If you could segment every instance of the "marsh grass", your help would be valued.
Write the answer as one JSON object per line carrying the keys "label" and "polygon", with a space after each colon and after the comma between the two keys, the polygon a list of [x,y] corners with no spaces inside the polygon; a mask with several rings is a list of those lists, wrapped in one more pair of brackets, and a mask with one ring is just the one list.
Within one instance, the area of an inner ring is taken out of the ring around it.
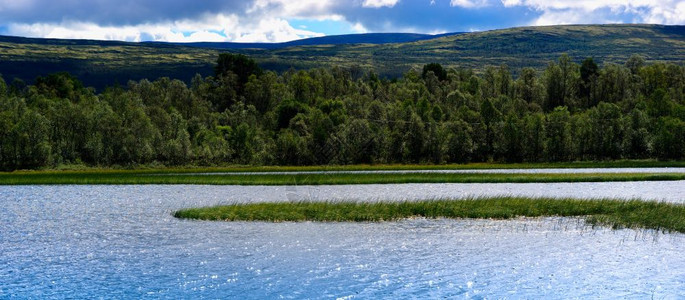
{"label": "marsh grass", "polygon": [[80,164],[59,165],[53,169],[48,169],[36,171],[18,171],[14,173],[48,173],[58,171],[77,171],[103,173],[108,172],[162,173],[202,173],[225,172],[271,172],[294,171],[361,171],[384,170],[445,170],[484,169],[529,169],[534,168],[538,169],[555,168],[652,168],[685,167],[685,161],[663,161],[648,159],[644,160],[585,161],[565,162],[521,163],[506,163],[486,162],[462,164],[385,164],[331,165],[299,166],[257,166],[239,165],[206,167],[194,166],[166,167],[155,164],[130,166],[126,167],[121,166],[105,168],[88,166]]}
{"label": "marsh grass", "polygon": [[[350,184],[388,184],[411,183],[505,183],[552,182],[587,182],[685,180],[685,173],[593,173],[561,174],[538,173],[534,174],[493,173],[489,174],[465,173],[412,173],[396,174],[392,173],[380,174],[366,173],[362,174],[336,173],[306,174],[270,174],[269,171],[318,171],[314,168],[270,167],[272,168],[200,169],[151,169],[129,170],[96,170],[54,171],[24,171],[5,173],[0,173],[0,185],[71,184],[197,184],[220,185],[327,185]],[[382,168],[375,168],[360,166],[352,166],[348,168],[332,168],[327,171],[352,170],[410,170],[411,166],[401,166]],[[263,172],[249,175],[229,173],[234,171]],[[213,174],[213,172],[229,172]],[[192,173],[208,173],[201,175]]]}
{"label": "marsh grass", "polygon": [[389,202],[297,202],[240,204],[200,208],[181,209],[173,214],[176,218],[206,220],[237,221],[299,222],[304,221],[329,222],[370,222],[391,221],[414,217],[438,218],[508,219],[518,217],[542,217],[547,216],[584,217],[588,223],[615,228],[639,228],[652,229],[665,232],[676,232],[685,233],[685,205],[660,202],[652,202],[633,200],[592,199],[588,200],[543,198],[506,197],[472,198],[467,199]]}

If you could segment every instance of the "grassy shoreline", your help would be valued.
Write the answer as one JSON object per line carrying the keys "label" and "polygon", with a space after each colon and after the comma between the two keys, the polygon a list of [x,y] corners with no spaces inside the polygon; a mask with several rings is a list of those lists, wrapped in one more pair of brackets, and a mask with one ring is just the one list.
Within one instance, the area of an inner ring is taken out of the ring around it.
{"label": "grassy shoreline", "polygon": [[[318,185],[363,184],[417,183],[515,183],[538,182],[580,182],[685,180],[684,173],[651,173],[606,173],[560,174],[442,174],[421,173],[401,174],[271,174],[267,172],[308,171],[362,171],[385,170],[446,170],[487,169],[604,168],[685,167],[685,162],[637,161],[615,161],[605,162],[537,163],[509,164],[481,163],[458,165],[371,165],[286,167],[274,166],[244,166],[200,168],[196,167],[180,168],[99,169],[51,170],[0,172],[0,185],[74,184],[196,184],[219,185]],[[263,174],[246,175],[230,174],[232,172],[263,172]],[[209,173],[209,175],[199,175],[190,173]]]}
{"label": "grassy shoreline", "polygon": [[28,170],[19,170],[11,172],[0,172],[0,174],[23,173],[79,172],[86,172],[105,173],[109,172],[138,173],[192,173],[205,172],[209,173],[216,172],[271,172],[294,171],[353,171],[376,170],[438,170],[491,169],[526,169],[573,168],[652,168],[685,167],[685,161],[634,160],[617,160],[615,161],[586,161],[564,162],[522,163],[479,163],[457,164],[394,164],[326,165],[304,166],[259,166],[241,165],[206,167],[200,166],[183,166],[169,167],[153,165],[142,165],[130,167],[94,167],[82,165],[61,165],[54,169]]}
{"label": "grassy shoreline", "polygon": [[666,181],[685,180],[685,173],[593,173],[571,174],[550,174],[546,173],[532,174],[515,174],[507,173],[485,174],[444,174],[426,173],[392,174],[272,174],[242,175],[230,174],[208,175],[178,174],[174,175],[159,173],[114,172],[39,172],[35,173],[22,173],[0,174],[0,185],[39,185],[62,184],[192,184],[215,185],[329,185],[352,184],[391,184],[414,183],[528,183],[537,182],[542,183],[565,182],[607,182],[630,181]]}
{"label": "grassy shoreline", "polygon": [[175,218],[222,221],[238,221],[297,222],[306,221],[329,222],[369,222],[392,221],[414,217],[443,218],[508,219],[518,217],[543,217],[547,216],[584,217],[589,224],[607,226],[615,229],[626,228],[638,228],[653,229],[659,231],[685,233],[685,205],[679,204],[635,200],[595,199],[588,200],[543,198],[507,197],[493,197],[450,200],[435,200],[411,202],[375,202],[371,203],[351,202],[297,202],[241,204],[200,208],[190,208],[177,211],[173,214]]}

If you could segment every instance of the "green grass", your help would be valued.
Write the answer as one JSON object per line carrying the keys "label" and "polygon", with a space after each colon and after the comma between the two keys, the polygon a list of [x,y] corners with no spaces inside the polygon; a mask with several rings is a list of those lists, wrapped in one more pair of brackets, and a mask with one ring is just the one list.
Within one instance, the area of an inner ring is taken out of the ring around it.
{"label": "green grass", "polygon": [[[524,163],[512,164],[482,163],[447,165],[358,165],[336,166],[255,166],[151,168],[141,167],[134,169],[112,169],[90,168],[79,166],[68,166],[53,170],[0,172],[0,185],[55,184],[203,184],[226,185],[282,185],[303,184],[312,185],[335,184],[429,183],[451,183],[560,182],[642,181],[667,180],[685,180],[685,174],[669,173],[652,174],[636,173],[544,174],[361,174],[317,174],[283,175],[268,174],[268,172],[299,171],[366,171],[377,170],[494,169],[565,168],[625,168],[666,167],[685,167],[685,162],[681,161],[627,160],[623,161],[550,163]],[[264,172],[264,174],[250,175],[227,174],[195,175],[191,173],[230,173],[232,172]]]}
{"label": "green grass", "polygon": [[586,182],[631,181],[685,180],[685,173],[661,173],[655,174],[633,173],[542,174],[435,174],[427,173],[393,174],[271,174],[267,173],[251,175],[229,174],[195,175],[187,172],[203,172],[207,169],[185,169],[175,173],[171,168],[162,171],[150,170],[130,170],[50,171],[0,173],[0,185],[71,184],[197,184],[220,185],[326,185],[349,184],[382,184],[415,183],[516,183],[539,182]]}
{"label": "green grass", "polygon": [[649,202],[637,200],[625,201],[621,200],[599,199],[587,200],[567,199],[504,197],[455,200],[439,200],[412,202],[377,202],[371,203],[349,202],[298,202],[241,204],[201,208],[193,208],[181,210],[174,213],[176,218],[207,220],[236,221],[266,221],[271,222],[294,221],[340,222],[344,221],[369,222],[390,221],[414,217],[441,218],[508,219],[518,217],[541,217],[545,216],[584,217],[590,224],[606,226],[614,228],[643,228],[669,232],[685,233],[685,205],[659,202]]}

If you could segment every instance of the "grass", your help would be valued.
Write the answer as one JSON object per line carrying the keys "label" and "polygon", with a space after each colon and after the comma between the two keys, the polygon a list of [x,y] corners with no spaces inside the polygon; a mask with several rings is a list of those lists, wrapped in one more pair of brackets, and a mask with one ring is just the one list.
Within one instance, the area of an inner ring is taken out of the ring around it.
{"label": "grass", "polygon": [[[517,183],[540,182],[593,182],[685,180],[685,173],[598,173],[576,174],[509,174],[505,173],[497,174],[456,174],[422,173],[391,174],[271,174],[267,172],[260,174],[248,175],[224,173],[205,175],[191,174],[198,172],[218,171],[214,169],[191,169],[175,170],[171,169],[157,170],[97,170],[75,171],[45,171],[0,173],[0,185],[72,184],[197,184],[220,185],[327,185],[350,184],[388,184],[411,183]],[[285,168],[280,170],[294,171],[299,169]],[[316,170],[305,168],[299,170]]]}
{"label": "grass", "polygon": [[178,211],[174,213],[175,218],[209,220],[234,221],[266,221],[271,222],[296,221],[339,222],[343,221],[368,222],[390,221],[414,217],[441,218],[508,219],[518,217],[541,217],[546,216],[583,217],[591,224],[611,227],[615,229],[624,228],[639,228],[652,229],[660,231],[685,233],[685,205],[660,202],[651,202],[636,200],[626,201],[622,200],[600,199],[587,200],[542,198],[502,197],[493,198],[475,198],[459,200],[438,200],[411,202],[375,202],[371,203],[351,202],[297,202],[240,204],[201,208],[191,208]]}
{"label": "grass", "polygon": [[[284,174],[268,174],[268,172],[301,171],[366,171],[378,170],[487,169],[572,168],[624,168],[659,167],[685,167],[685,161],[626,160],[624,161],[588,162],[500,164],[496,163],[483,163],[440,165],[359,165],[337,166],[242,166],[220,167],[177,167],[173,168],[147,167],[143,166],[135,169],[113,169],[91,168],[83,166],[66,166],[53,170],[0,172],[0,185],[55,184],[202,184],[225,185],[283,185],[363,184],[404,183],[466,183],[545,182],[586,182],[621,181],[685,180],[685,174],[671,173],[604,173],[570,174],[436,174],[425,173],[405,174]],[[248,175],[230,174],[232,172],[263,172],[263,174]],[[192,173],[208,173],[211,175],[198,175]]]}

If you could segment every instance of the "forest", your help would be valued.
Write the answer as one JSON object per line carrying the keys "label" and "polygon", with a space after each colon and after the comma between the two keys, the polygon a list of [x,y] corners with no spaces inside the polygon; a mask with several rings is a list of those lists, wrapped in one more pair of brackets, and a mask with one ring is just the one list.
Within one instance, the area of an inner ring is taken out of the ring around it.
{"label": "forest", "polygon": [[646,63],[643,57],[635,54],[622,64],[599,63],[590,58],[580,60],[564,55],[553,61],[540,73],[531,67],[513,71],[505,65],[484,67],[482,72],[466,68],[446,68],[434,62],[394,79],[380,77],[371,70],[340,67],[294,70],[278,73],[263,70],[254,60],[244,55],[224,53],[219,56],[213,76],[195,75],[190,84],[167,78],[133,81],[96,92],[68,73],[57,73],[37,78],[32,86],[17,79],[8,82],[0,77],[0,170],[53,168],[73,164],[99,167],[162,166],[411,164],[434,164],[480,162],[544,162],[637,159],[681,160],[685,158],[685,66],[668,63]]}

